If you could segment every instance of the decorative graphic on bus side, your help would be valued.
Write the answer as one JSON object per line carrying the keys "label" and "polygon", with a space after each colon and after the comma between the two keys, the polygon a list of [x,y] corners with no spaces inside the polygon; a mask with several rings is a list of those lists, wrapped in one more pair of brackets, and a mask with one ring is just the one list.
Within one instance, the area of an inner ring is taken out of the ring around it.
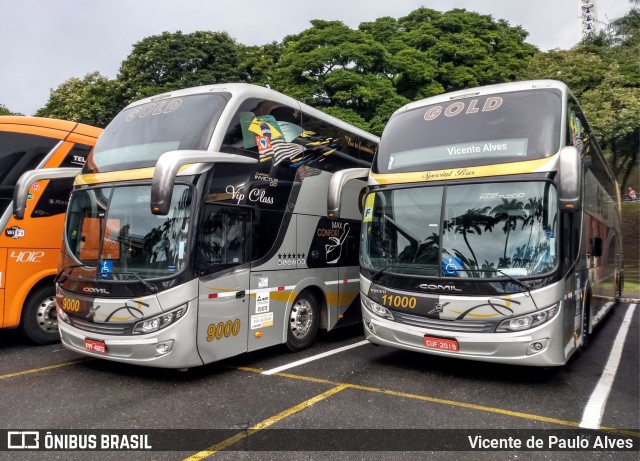
{"label": "decorative graphic on bus side", "polygon": [[349,222],[342,220],[331,220],[327,218],[321,218],[319,221],[315,230],[313,239],[308,253],[311,257],[307,259],[307,265],[312,268],[323,267],[329,267],[335,265],[358,265],[358,238],[360,231],[360,222]]}

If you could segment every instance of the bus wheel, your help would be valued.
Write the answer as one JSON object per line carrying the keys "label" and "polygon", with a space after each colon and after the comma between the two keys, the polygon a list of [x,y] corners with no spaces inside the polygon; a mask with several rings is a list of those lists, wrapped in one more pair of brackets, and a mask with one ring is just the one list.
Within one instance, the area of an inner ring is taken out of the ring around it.
{"label": "bus wheel", "polygon": [[319,311],[318,302],[315,296],[309,292],[302,292],[296,299],[292,306],[289,318],[289,322],[286,345],[292,351],[296,352],[310,347],[315,341],[319,323]]}
{"label": "bus wheel", "polygon": [[27,299],[24,308],[22,316],[21,329],[24,335],[32,341],[42,345],[55,343],[59,341],[58,325],[56,312],[55,291],[53,285],[51,287],[47,286],[43,286],[34,291]]}

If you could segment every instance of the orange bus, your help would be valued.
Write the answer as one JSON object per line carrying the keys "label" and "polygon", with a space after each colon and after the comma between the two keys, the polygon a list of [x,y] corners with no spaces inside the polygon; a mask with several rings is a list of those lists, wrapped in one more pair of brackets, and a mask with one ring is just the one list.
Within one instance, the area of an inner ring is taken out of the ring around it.
{"label": "orange bus", "polygon": [[73,122],[35,117],[13,116],[0,116],[0,237],[0,327],[5,328],[19,327],[26,337],[38,344],[48,344],[59,340],[55,304],[55,289],[53,281],[56,274],[65,215],[68,199],[72,186],[73,179],[58,179],[36,182],[29,191],[25,220],[18,221],[13,218],[11,204],[16,182],[25,171],[42,168],[74,167],[81,168],[102,130],[94,127]]}

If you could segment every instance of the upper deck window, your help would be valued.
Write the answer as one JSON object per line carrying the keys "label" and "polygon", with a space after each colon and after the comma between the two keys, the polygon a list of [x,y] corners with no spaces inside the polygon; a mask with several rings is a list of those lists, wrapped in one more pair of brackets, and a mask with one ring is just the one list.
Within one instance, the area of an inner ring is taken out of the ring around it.
{"label": "upper deck window", "polygon": [[99,139],[94,151],[87,161],[83,173],[96,173],[155,166],[157,160],[164,152],[189,149],[200,150],[207,149],[214,128],[227,101],[221,94],[198,94],[189,96],[161,99],[126,109],[119,113],[107,127]]}
{"label": "upper deck window", "polygon": [[421,107],[399,114],[390,120],[382,136],[378,154],[373,169],[375,173],[389,173],[443,169],[461,166],[474,166],[537,159],[553,155],[560,149],[561,131],[562,97],[558,90],[530,90],[481,96],[474,96]]}

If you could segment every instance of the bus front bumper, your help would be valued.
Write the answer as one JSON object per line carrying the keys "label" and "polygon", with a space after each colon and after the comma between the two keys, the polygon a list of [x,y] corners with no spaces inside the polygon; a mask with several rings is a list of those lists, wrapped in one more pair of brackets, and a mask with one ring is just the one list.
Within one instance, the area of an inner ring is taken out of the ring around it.
{"label": "bus front bumper", "polygon": [[[204,365],[197,351],[195,334],[197,309],[189,309],[184,317],[172,325],[155,333],[140,335],[131,335],[121,336],[98,334],[76,328],[62,321],[58,322],[62,344],[67,348],[78,353],[96,358],[137,365],[164,368],[189,368]],[[106,349],[105,353],[93,352],[87,348],[87,341],[103,342]]]}
{"label": "bus front bumper", "polygon": [[[542,326],[521,332],[507,333],[464,333],[423,328],[402,324],[373,315],[365,307],[362,307],[365,338],[372,343],[428,354],[479,361],[532,366],[560,366],[566,363],[565,346],[563,342],[562,319],[560,314],[553,319]],[[446,340],[455,340],[457,344],[457,351],[445,350],[430,348],[425,345],[425,337],[442,338]]]}

